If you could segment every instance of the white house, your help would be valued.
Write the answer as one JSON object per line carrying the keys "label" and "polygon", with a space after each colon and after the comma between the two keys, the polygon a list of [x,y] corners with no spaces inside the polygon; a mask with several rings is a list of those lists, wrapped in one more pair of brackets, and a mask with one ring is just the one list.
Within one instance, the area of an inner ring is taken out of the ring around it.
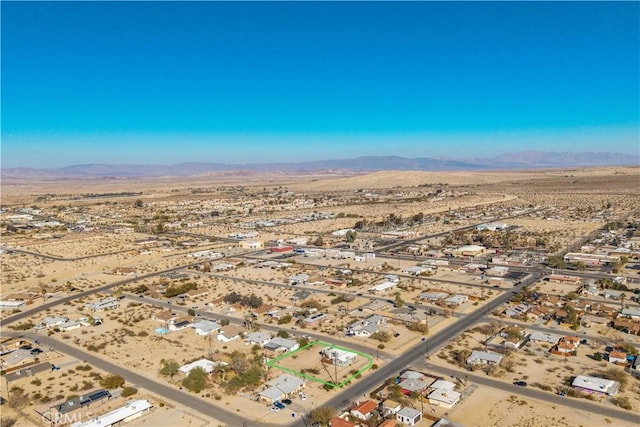
{"label": "white house", "polygon": [[453,295],[443,301],[449,305],[460,305],[468,301],[468,297],[469,296],[465,295],[455,294],[457,295]]}
{"label": "white house", "polygon": [[449,294],[444,292],[423,292],[418,295],[418,298],[428,301],[434,302],[440,300],[447,298]]}
{"label": "white house", "polygon": [[202,336],[206,336],[221,329],[221,326],[215,321],[203,319],[192,324],[192,328],[194,329],[196,334]]}
{"label": "white house", "polygon": [[141,399],[139,400],[128,400],[124,406],[107,413],[98,417],[93,418],[87,421],[73,423],[70,427],[108,427],[130,421],[143,415],[151,409],[152,405],[145,399]]}
{"label": "white house", "polygon": [[85,308],[93,311],[97,311],[107,309],[116,309],[119,305],[118,300],[114,297],[107,297],[96,302],[87,304],[86,303]]}
{"label": "white house", "polygon": [[368,289],[368,291],[374,293],[383,292],[388,290],[396,286],[397,286],[397,282],[386,281],[372,287]]}
{"label": "white house", "polygon": [[185,365],[177,369],[184,374],[187,375],[194,369],[198,368],[202,368],[206,373],[210,373],[214,371],[215,367],[228,365],[224,362],[216,362],[208,360],[203,358]]}
{"label": "white house", "polygon": [[245,339],[245,343],[249,345],[257,344],[263,347],[271,340],[271,336],[269,334],[262,332],[253,332],[249,334],[248,334],[246,338]]}
{"label": "white house", "polygon": [[486,351],[473,350],[472,354],[467,358],[466,362],[468,365],[489,364],[499,364],[504,356],[494,352]]}
{"label": "white house", "polygon": [[293,351],[299,348],[299,343],[296,341],[280,337],[275,337],[264,345],[264,348],[276,352],[280,352],[284,353],[288,352]]}
{"label": "white house", "polygon": [[419,410],[408,407],[403,407],[396,415],[396,419],[400,422],[409,426],[413,426],[420,422],[422,418],[422,414]]}
{"label": "white house", "polygon": [[456,404],[460,401],[461,394],[453,390],[445,389],[441,388],[437,388],[428,395],[429,403],[430,405],[434,405],[450,409]]}
{"label": "white house", "polygon": [[596,393],[596,394],[613,396],[618,392],[620,384],[617,381],[609,380],[597,377],[577,375],[572,384],[573,387],[584,392],[591,393]]}
{"label": "white house", "polygon": [[338,349],[333,347],[328,347],[322,350],[321,349],[321,354],[326,358],[330,360],[334,364],[338,366],[343,367],[351,365],[358,357],[355,353]]}
{"label": "white house", "polygon": [[49,316],[42,320],[40,324],[42,327],[49,328],[55,327],[65,323],[69,321],[69,318],[65,317]]}

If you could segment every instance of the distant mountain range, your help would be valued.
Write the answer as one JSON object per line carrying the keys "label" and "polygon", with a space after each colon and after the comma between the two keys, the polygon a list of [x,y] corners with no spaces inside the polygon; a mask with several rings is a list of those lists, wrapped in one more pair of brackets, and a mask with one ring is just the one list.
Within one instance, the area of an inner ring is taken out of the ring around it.
{"label": "distant mountain range", "polygon": [[640,166],[640,156],[627,155],[618,153],[572,152],[561,152],[522,151],[503,154],[492,158],[476,159],[416,158],[407,158],[395,156],[370,156],[346,159],[283,163],[233,164],[192,162],[169,165],[127,165],[93,164],[75,165],[52,169],[18,168],[7,168],[0,171],[2,178],[30,178],[34,179],[77,178],[131,178],[177,176],[183,177],[225,172],[270,172],[303,173],[333,171],[370,172],[388,170],[411,171],[465,171],[484,170],[548,168],[590,166]]}

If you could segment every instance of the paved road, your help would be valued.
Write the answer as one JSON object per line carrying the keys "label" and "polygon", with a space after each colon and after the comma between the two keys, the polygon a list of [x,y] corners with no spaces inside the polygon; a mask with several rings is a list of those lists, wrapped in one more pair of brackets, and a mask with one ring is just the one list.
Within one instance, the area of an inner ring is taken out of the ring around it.
{"label": "paved road", "polygon": [[5,336],[23,336],[32,340],[36,339],[48,346],[109,373],[122,376],[128,382],[192,409],[199,413],[209,416],[230,426],[265,426],[264,422],[251,421],[247,418],[206,401],[194,395],[150,378],[133,372],[119,365],[109,362],[94,355],[47,336],[28,332],[24,333],[12,332]]}
{"label": "paved road", "polygon": [[480,376],[472,374],[462,373],[458,370],[433,365],[429,363],[421,364],[430,372],[437,373],[444,376],[465,377],[473,383],[513,393],[517,395],[536,399],[546,401],[555,405],[561,405],[568,406],[580,411],[596,413],[600,415],[633,423],[640,424],[640,415],[631,411],[627,411],[610,407],[584,399],[577,398],[561,397],[552,393],[529,387],[520,387],[485,376]]}

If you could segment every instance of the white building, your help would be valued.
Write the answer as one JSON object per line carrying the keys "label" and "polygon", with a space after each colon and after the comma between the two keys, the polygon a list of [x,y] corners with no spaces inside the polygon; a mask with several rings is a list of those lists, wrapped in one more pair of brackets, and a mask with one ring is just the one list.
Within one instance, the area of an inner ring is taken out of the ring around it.
{"label": "white building", "polygon": [[321,354],[328,359],[332,361],[332,363],[338,366],[342,367],[351,365],[358,357],[355,353],[338,349],[333,347],[328,347],[322,350],[321,349]]}
{"label": "white building", "polygon": [[396,415],[396,419],[400,422],[409,426],[413,426],[420,422],[422,418],[422,414],[419,410],[408,407],[403,407]]}
{"label": "white building", "polygon": [[499,364],[504,356],[494,352],[486,351],[473,350],[472,354],[467,358],[466,362],[468,365],[487,364]]}
{"label": "white building", "polygon": [[216,362],[208,360],[203,358],[185,365],[177,369],[185,375],[188,375],[193,369],[200,368],[204,370],[208,374],[214,371],[216,367],[220,366],[224,366],[227,364],[224,362]]}
{"label": "white building", "polygon": [[152,405],[145,399],[139,400],[130,400],[124,406],[100,416],[90,419],[89,421],[72,423],[71,427],[110,427],[117,424],[130,421],[143,415],[151,409]]}
{"label": "white building", "polygon": [[597,393],[597,394],[613,396],[617,393],[620,385],[617,381],[609,380],[597,377],[579,375],[573,380],[572,386],[577,389],[589,393]]}

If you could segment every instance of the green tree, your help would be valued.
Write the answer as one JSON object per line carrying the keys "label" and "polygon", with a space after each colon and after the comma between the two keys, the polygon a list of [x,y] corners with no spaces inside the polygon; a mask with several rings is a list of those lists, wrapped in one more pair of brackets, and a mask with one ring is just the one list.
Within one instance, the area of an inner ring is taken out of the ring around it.
{"label": "green tree", "polygon": [[205,370],[199,367],[196,367],[190,371],[186,378],[182,381],[182,385],[189,390],[198,393],[203,390],[206,386],[207,380],[207,374]]}
{"label": "green tree", "polygon": [[312,424],[314,423],[318,423],[321,425],[328,425],[329,421],[335,416],[337,412],[335,408],[326,406],[322,406],[312,410],[309,413],[309,418]]}
{"label": "green tree", "polygon": [[357,234],[355,231],[351,230],[350,230],[345,234],[345,238],[347,242],[353,242],[356,240]]}
{"label": "green tree", "polygon": [[165,359],[161,360],[162,367],[160,371],[160,375],[168,376],[172,379],[175,374],[177,373],[180,366],[177,361],[173,360],[175,359],[164,360]]}

